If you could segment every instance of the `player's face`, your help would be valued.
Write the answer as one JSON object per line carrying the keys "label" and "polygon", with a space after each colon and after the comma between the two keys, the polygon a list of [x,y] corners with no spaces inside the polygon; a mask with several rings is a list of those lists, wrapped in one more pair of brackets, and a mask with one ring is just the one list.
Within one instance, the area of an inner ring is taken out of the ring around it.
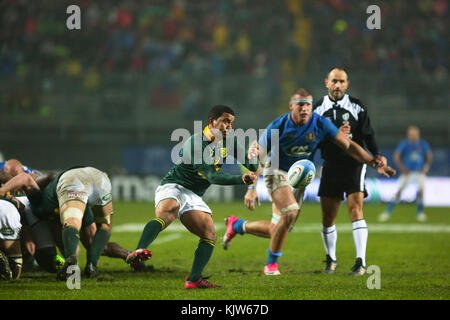
{"label": "player's face", "polygon": [[409,128],[407,132],[407,137],[410,141],[415,142],[419,140],[420,136],[419,130],[418,130],[415,128]]}
{"label": "player's face", "polygon": [[330,72],[325,82],[328,89],[328,92],[329,96],[335,100],[337,100],[343,97],[348,87],[349,83],[346,72],[341,70],[335,69]]}
{"label": "player's face", "polygon": [[[306,124],[311,116],[312,112],[312,104],[308,102],[297,102],[295,103],[290,103],[289,107],[292,112],[292,117],[294,121],[297,125],[302,125]],[[312,100],[312,96],[308,96],[306,97],[298,95],[294,95],[291,99],[292,100],[301,100],[303,99]]]}
{"label": "player's face", "polygon": [[234,123],[235,118],[236,117],[228,113],[223,113],[222,115],[215,120],[210,120],[210,128],[212,133],[216,136],[218,136],[219,131],[223,138],[225,138],[232,128]]}

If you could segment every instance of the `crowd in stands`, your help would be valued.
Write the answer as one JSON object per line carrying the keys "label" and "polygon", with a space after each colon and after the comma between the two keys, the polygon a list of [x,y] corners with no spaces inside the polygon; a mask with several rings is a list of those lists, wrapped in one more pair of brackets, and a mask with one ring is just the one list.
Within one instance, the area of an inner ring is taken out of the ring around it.
{"label": "crowd in stands", "polygon": [[[66,25],[69,15],[66,10],[74,1],[64,0],[5,0],[0,3],[0,81],[11,86],[4,86],[0,105],[19,106],[20,111],[31,104],[37,104],[42,116],[51,113],[41,92],[51,91],[59,83],[81,86],[82,90],[95,91],[105,87],[114,88],[114,75],[124,79],[159,79],[149,100],[152,106],[181,107],[191,113],[194,106],[200,103],[203,95],[198,86],[204,88],[223,76],[241,76],[268,80],[263,89],[273,99],[267,103],[277,103],[277,97],[283,97],[294,89],[295,81],[285,79],[319,73],[322,78],[331,66],[339,65],[348,68],[352,76],[363,74],[389,78],[391,82],[377,81],[395,87],[402,86],[406,77],[410,82],[398,91],[425,91],[422,100],[426,101],[438,94],[437,104],[445,103],[446,96],[442,92],[448,81],[448,0],[427,0],[415,1],[401,0],[381,2],[381,30],[369,30],[366,23],[370,15],[366,11],[371,1],[353,0],[293,0],[271,1],[249,0],[110,0],[106,1],[80,0],[75,2],[81,9],[81,30],[69,30]],[[102,96],[108,105],[116,103],[124,104],[113,96],[109,99]],[[15,86],[14,79],[27,79],[28,83]],[[189,86],[191,82],[198,84],[196,88]]]}
{"label": "crowd in stands", "polygon": [[4,0],[2,9],[0,75],[22,74],[31,71],[65,73],[71,75],[88,74],[92,71],[142,73],[167,72],[174,70],[199,75],[248,74],[263,75],[269,72],[305,72],[321,66],[348,65],[355,69],[391,74],[400,74],[405,72],[446,73],[448,66],[448,4],[447,0],[385,1],[381,5],[381,30],[369,30],[366,25],[368,1],[332,0],[321,1],[303,0],[268,1],[246,0],[198,0],[104,1],[84,0],[78,1],[81,11],[81,31],[69,31],[66,26],[68,1]]}

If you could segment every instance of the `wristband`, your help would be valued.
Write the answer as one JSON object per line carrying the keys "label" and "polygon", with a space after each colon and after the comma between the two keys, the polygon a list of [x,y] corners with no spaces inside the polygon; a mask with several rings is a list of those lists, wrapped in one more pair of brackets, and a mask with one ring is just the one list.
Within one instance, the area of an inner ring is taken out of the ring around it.
{"label": "wristband", "polygon": [[250,186],[248,186],[248,190],[255,189],[256,189],[256,186],[252,185]]}
{"label": "wristband", "polygon": [[371,160],[374,162],[373,168],[376,169],[378,168],[378,164],[375,160]]}

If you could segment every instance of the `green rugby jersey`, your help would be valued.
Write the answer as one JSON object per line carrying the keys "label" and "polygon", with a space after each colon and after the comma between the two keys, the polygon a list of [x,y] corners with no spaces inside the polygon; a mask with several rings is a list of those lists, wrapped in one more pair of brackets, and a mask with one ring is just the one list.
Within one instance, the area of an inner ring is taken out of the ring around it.
{"label": "green rugby jersey", "polygon": [[30,203],[33,214],[37,216],[38,218],[46,220],[52,220],[59,216],[59,204],[57,195],[56,190],[61,175],[68,171],[72,169],[78,168],[82,168],[85,166],[75,166],[77,167],[72,167],[61,172],[52,179],[41,191],[30,197]]}
{"label": "green rugby jersey", "polygon": [[182,162],[173,166],[162,180],[160,185],[171,183],[178,184],[192,191],[201,197],[211,184],[228,185],[235,185],[244,184],[241,175],[234,175],[220,171],[224,163],[227,156],[232,156],[236,159],[244,158],[243,165],[251,171],[255,172],[258,168],[258,159],[252,161],[257,163],[251,164],[247,157],[247,153],[244,147],[238,143],[236,136],[232,139],[229,146],[224,145],[227,141],[214,142],[214,137],[207,126],[202,132],[192,135],[184,144],[179,154]]}

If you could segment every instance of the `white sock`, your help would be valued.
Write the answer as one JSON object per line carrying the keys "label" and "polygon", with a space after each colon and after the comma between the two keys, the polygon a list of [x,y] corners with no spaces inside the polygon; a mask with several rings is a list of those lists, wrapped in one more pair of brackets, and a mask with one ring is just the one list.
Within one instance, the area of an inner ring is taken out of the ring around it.
{"label": "white sock", "polygon": [[328,227],[322,226],[322,230],[321,234],[325,249],[326,253],[330,256],[332,260],[337,260],[336,255],[336,249],[337,235],[336,226],[334,225],[330,227]]}
{"label": "white sock", "polygon": [[362,259],[363,266],[366,266],[366,262],[365,259],[367,243],[368,235],[368,231],[366,221],[363,219],[352,222],[353,234],[354,241],[356,252],[356,257]]}

